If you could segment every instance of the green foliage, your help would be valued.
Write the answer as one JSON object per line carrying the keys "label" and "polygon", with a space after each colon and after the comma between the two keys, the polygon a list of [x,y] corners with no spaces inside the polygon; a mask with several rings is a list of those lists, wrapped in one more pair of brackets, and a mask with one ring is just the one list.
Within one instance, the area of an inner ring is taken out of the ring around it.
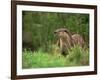
{"label": "green foliage", "polygon": [[[89,49],[87,49],[87,47],[89,44],[89,14],[70,13],[65,13],[47,12],[41,12],[23,11],[22,14],[23,15],[22,18],[23,23],[22,26],[22,38],[23,46],[22,63],[22,67],[25,68],[36,68],[53,67],[57,67],[78,66],[89,65]],[[78,45],[71,48],[68,52],[67,56],[62,56],[60,50],[58,49],[60,48],[55,45],[56,41],[56,36],[55,38],[54,31],[59,28],[67,28],[71,33],[72,34],[77,33],[81,35],[82,35],[85,40],[86,45],[86,49],[83,49],[78,46]]]}
{"label": "green foliage", "polygon": [[[89,53],[88,49],[86,50],[81,50],[83,49],[78,46],[74,46],[76,47],[71,48],[71,51],[70,49],[68,55],[64,56],[60,55],[59,54],[55,52],[52,54],[43,52],[43,51],[40,47],[39,51],[34,52],[30,51],[24,50],[22,60],[23,58],[22,63],[23,61],[22,67],[25,68],[40,68],[55,67],[63,67],[76,66],[80,66],[89,65]],[[51,52],[53,52],[52,50]]]}
{"label": "green foliage", "polygon": [[66,60],[64,59],[65,58],[57,55],[56,56],[46,53],[45,53],[40,50],[41,51],[39,51],[32,53],[31,51],[27,51],[23,52],[23,62],[22,60],[23,64],[23,68],[40,68],[53,67],[64,67],[65,65]]}
{"label": "green foliage", "polygon": [[[54,35],[54,31],[59,28],[65,28],[69,29],[72,34],[75,33],[77,33],[83,36],[87,44],[88,47],[89,41],[89,15],[87,14],[70,13],[58,13],[54,12],[56,13],[50,12],[37,12],[27,11],[23,11],[23,36],[26,35],[24,36],[30,36],[25,34],[26,32],[31,33],[30,35],[31,38],[28,37],[28,39],[31,39],[32,48],[35,48],[33,49],[38,50],[38,48],[43,47],[44,47],[45,51],[48,51],[48,45],[51,45],[51,43],[54,43],[56,39]],[[25,41],[26,42],[28,41],[24,40],[24,37],[23,38],[23,42]],[[25,44],[25,43],[22,43],[24,44]]]}
{"label": "green foliage", "polygon": [[76,65],[80,66],[78,65],[82,66],[80,65],[89,65],[89,50],[87,49],[85,50],[80,47],[77,45],[73,47],[69,50],[69,53],[66,57],[67,63],[70,63],[68,64],[69,66],[73,65],[74,62],[74,65],[78,66]]}

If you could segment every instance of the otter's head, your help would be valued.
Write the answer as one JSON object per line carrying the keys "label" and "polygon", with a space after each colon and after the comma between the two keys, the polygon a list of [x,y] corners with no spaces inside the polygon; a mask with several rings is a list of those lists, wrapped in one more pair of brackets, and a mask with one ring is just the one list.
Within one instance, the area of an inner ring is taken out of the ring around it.
{"label": "otter's head", "polygon": [[55,35],[59,37],[63,37],[64,34],[69,34],[69,31],[65,28],[61,28],[59,29],[58,29],[55,31],[54,32]]}

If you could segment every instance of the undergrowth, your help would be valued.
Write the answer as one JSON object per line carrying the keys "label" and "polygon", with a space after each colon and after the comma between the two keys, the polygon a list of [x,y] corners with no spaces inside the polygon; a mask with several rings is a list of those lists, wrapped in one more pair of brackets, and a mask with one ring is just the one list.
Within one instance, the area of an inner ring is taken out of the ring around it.
{"label": "undergrowth", "polygon": [[85,49],[85,50],[78,46],[75,46],[73,47],[69,50],[67,55],[65,56],[62,55],[58,52],[52,49],[51,50],[50,52],[44,52],[42,49],[41,47],[38,51],[31,52],[33,51],[29,51],[25,49],[22,54],[22,68],[41,68],[56,67],[62,67],[77,66],[82,66],[89,65],[89,49]]}

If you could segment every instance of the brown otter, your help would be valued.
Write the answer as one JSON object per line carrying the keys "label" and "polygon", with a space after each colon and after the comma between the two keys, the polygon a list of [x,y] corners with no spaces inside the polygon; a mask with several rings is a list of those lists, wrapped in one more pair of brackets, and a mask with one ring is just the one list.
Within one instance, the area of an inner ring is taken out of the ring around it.
{"label": "brown otter", "polygon": [[54,33],[57,35],[58,39],[56,44],[59,48],[62,54],[66,55],[66,54],[71,47],[75,45],[80,45],[78,46],[83,47],[84,43],[84,41],[82,37],[78,34],[75,34],[71,35],[70,31],[68,29],[64,28],[59,28],[61,29],[57,29]]}

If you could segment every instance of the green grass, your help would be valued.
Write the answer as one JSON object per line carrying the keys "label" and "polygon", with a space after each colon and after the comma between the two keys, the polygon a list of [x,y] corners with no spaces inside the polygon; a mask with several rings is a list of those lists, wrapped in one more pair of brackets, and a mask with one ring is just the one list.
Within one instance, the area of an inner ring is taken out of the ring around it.
{"label": "green grass", "polygon": [[54,67],[61,67],[76,66],[80,66],[89,65],[89,51],[88,49],[84,50],[78,46],[74,46],[76,47],[73,47],[69,50],[68,55],[64,56],[60,54],[57,53],[59,52],[51,51],[51,53],[49,52],[50,53],[42,51],[41,47],[38,51],[33,52],[31,51],[24,50],[22,56],[22,68],[46,68],[51,67],[49,68]]}

